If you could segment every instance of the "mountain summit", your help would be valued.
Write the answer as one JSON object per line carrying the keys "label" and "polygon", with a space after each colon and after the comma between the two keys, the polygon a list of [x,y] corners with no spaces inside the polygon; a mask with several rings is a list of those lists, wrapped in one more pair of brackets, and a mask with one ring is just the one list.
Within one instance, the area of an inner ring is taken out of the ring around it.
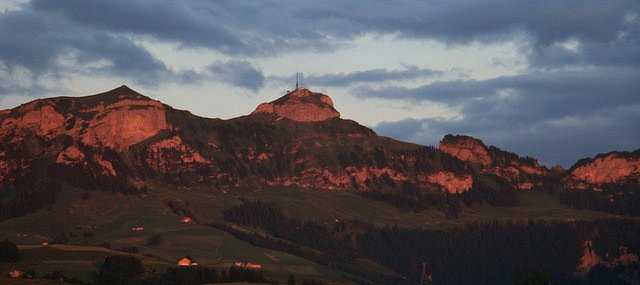
{"label": "mountain summit", "polygon": [[294,121],[305,122],[314,122],[327,120],[340,117],[340,113],[333,107],[333,103],[330,97],[324,94],[313,92],[305,88],[297,88],[278,99],[268,103],[261,103],[252,114],[271,114],[281,118],[286,118]]}

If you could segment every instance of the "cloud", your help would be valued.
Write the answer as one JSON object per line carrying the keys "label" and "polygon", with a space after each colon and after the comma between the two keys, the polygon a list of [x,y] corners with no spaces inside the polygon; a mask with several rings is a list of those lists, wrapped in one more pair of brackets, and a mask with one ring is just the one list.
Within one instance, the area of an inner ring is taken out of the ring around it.
{"label": "cloud", "polygon": [[213,65],[209,66],[209,71],[212,73],[211,78],[215,80],[229,84],[234,86],[256,91],[264,86],[265,77],[260,69],[259,69],[247,61],[230,61],[226,62],[220,62]]}
{"label": "cloud", "polygon": [[[530,108],[558,108],[562,106],[576,110],[613,104],[622,104],[638,100],[637,94],[640,90],[640,70],[633,68],[588,68],[580,70],[558,70],[541,72],[537,71],[511,76],[505,76],[483,80],[469,80],[437,81],[433,83],[413,88],[393,86],[376,89],[360,89],[356,94],[361,97],[371,97],[385,99],[402,99],[416,101],[429,101],[448,104],[472,103],[475,106],[498,103],[493,101],[486,101],[496,99],[500,102],[508,102],[512,98],[513,102],[524,103]],[[562,113],[568,109],[558,109]],[[553,102],[555,106],[548,104]]]}
{"label": "cloud", "polygon": [[[346,73],[342,72],[338,73],[321,74],[319,75],[315,74],[307,75],[302,74],[300,79],[302,84],[309,87],[346,87],[361,84],[374,84],[399,81],[411,81],[422,78],[442,76],[446,72],[424,68],[413,65],[403,65],[402,69],[394,69],[392,70],[384,68],[363,70]],[[270,76],[269,80],[287,84],[294,80],[291,76],[281,77],[283,76]]]}
{"label": "cloud", "polygon": [[96,0],[74,1],[62,1],[32,0],[32,8],[36,11],[40,11],[44,13],[58,13],[73,23],[92,27],[99,30],[121,33],[128,33],[151,36],[157,39],[178,42],[184,45],[195,45],[207,47],[231,53],[243,47],[242,41],[227,30],[221,22],[219,17],[210,11],[199,10],[189,6],[181,1],[138,1],[122,0],[102,1]]}
{"label": "cloud", "polygon": [[97,73],[132,78],[138,82],[149,84],[156,83],[170,72],[163,63],[150,54],[147,50],[137,45],[128,38],[120,35],[114,35],[104,31],[89,29],[83,26],[71,25],[63,19],[28,10],[19,10],[0,14],[0,62],[4,64],[9,72],[22,68],[30,70],[34,76],[33,80],[37,80],[38,76],[45,74],[62,75],[75,72],[84,73]]}
{"label": "cloud", "polygon": [[520,33],[530,38],[533,54],[541,60],[553,44],[575,39],[594,49],[603,48],[606,44],[625,43],[624,36],[638,31],[640,4],[633,0],[625,0],[606,3],[595,0],[545,1],[541,2],[496,0],[487,2],[467,1],[428,1],[411,0],[348,2],[335,0],[323,1],[279,1],[273,0],[239,3],[235,1],[205,1],[187,0],[183,1],[117,0],[105,2],[97,0],[77,1],[60,1],[32,0],[31,10],[45,14],[55,14],[69,22],[105,31],[151,37],[158,40],[176,42],[183,45],[209,48],[229,54],[242,54],[252,56],[279,53],[302,49],[331,49],[340,45],[340,40],[351,39],[367,33],[394,34],[408,38],[433,39],[452,44],[464,44],[474,41],[490,42],[501,41]]}
{"label": "cloud", "polygon": [[543,158],[546,162],[568,166],[580,158],[615,149],[628,150],[640,147],[640,134],[631,130],[640,125],[640,73],[639,69],[614,68],[606,70],[597,69],[577,71],[564,70],[555,72],[535,73],[481,80],[438,82],[415,88],[388,88],[364,91],[358,96],[436,102],[459,107],[463,118],[455,120],[427,119],[410,119],[393,122],[383,122],[374,128],[381,134],[425,144],[435,144],[444,134],[453,133],[473,135],[504,148],[531,156]]}
{"label": "cloud", "polygon": [[418,67],[416,66],[404,66],[404,69],[387,70],[389,69],[374,69],[359,71],[348,73],[337,73],[318,75],[305,76],[303,81],[305,85],[314,86],[326,86],[341,87],[364,83],[379,83],[389,81],[413,80],[415,79],[442,75],[445,72]]}

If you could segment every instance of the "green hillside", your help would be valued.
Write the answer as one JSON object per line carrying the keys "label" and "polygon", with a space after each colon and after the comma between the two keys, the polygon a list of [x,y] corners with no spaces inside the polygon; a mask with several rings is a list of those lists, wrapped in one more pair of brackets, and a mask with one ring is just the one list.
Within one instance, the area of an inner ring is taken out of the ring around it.
{"label": "green hillside", "polygon": [[[83,190],[66,187],[55,204],[25,216],[6,220],[0,223],[0,239],[8,239],[20,245],[21,261],[15,264],[0,264],[0,273],[15,268],[34,268],[40,277],[55,270],[62,270],[68,276],[87,281],[95,277],[105,256],[115,254],[124,248],[136,247],[138,256],[147,268],[161,271],[174,264],[181,256],[190,255],[203,266],[225,268],[237,261],[261,263],[267,275],[284,281],[290,273],[300,277],[321,278],[336,282],[350,282],[344,278],[348,274],[287,253],[253,246],[225,232],[206,225],[213,222],[224,223],[221,212],[241,203],[240,198],[273,202],[283,209],[287,215],[302,220],[313,220],[329,224],[348,219],[356,219],[381,227],[396,225],[407,228],[457,227],[475,221],[503,221],[529,219],[540,220],[599,219],[611,216],[602,212],[578,211],[564,206],[553,196],[539,192],[520,192],[522,205],[518,207],[493,207],[486,205],[478,205],[464,210],[457,220],[446,219],[441,211],[429,210],[416,213],[402,211],[386,203],[363,198],[353,193],[305,190],[292,187],[264,187],[257,189],[241,189],[225,191],[214,191],[206,189],[179,190],[155,184],[147,194],[126,196],[107,192],[93,191],[86,197],[82,197]],[[384,274],[395,275],[394,271],[368,259],[359,259],[358,264]],[[190,223],[181,222],[183,216],[176,213],[169,207],[170,203],[181,205],[190,212],[194,220]],[[48,242],[64,234],[70,239],[70,245],[41,246],[41,242]],[[147,240],[155,235],[161,236],[162,244],[148,247]],[[143,231],[132,231],[136,227],[144,227]],[[109,245],[110,249],[104,248],[105,244]]]}

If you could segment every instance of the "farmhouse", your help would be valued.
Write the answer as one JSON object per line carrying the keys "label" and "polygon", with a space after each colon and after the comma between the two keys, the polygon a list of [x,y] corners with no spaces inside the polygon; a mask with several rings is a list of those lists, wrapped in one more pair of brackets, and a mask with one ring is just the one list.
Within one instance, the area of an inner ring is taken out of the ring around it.
{"label": "farmhouse", "polygon": [[177,262],[177,265],[180,266],[197,266],[198,264],[194,259],[189,256],[185,256]]}
{"label": "farmhouse", "polygon": [[18,270],[13,270],[9,272],[8,276],[12,278],[26,278],[27,276],[27,275],[24,271]]}

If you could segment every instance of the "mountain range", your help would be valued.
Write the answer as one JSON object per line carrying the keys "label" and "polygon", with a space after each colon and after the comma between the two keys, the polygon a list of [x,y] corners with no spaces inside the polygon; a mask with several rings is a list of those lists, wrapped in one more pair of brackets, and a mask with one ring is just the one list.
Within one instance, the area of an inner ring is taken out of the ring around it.
{"label": "mountain range", "polygon": [[[301,276],[339,283],[416,283],[422,279],[421,265],[424,261],[434,284],[464,284],[477,277],[485,283],[509,283],[518,273],[539,270],[562,282],[588,282],[608,273],[625,282],[638,278],[640,195],[640,151],[614,151],[579,160],[567,170],[559,166],[548,168],[535,159],[483,144],[482,140],[464,135],[446,135],[436,147],[404,142],[377,135],[373,130],[340,116],[329,96],[300,87],[273,101],[259,105],[251,114],[227,120],[200,117],[171,107],[123,86],[103,93],[82,97],[60,97],[39,99],[0,113],[0,236],[26,246],[61,240],[71,245],[96,246],[105,242],[121,250],[134,247],[153,268],[164,268],[186,253],[214,267],[241,261],[263,262],[265,271],[276,277],[301,270]],[[507,246],[508,252],[498,252],[506,237],[515,238],[526,235],[527,244]],[[157,248],[144,243],[151,236],[162,236],[165,243]],[[28,265],[48,270],[42,263],[31,261]],[[96,271],[89,265],[77,272]],[[549,237],[535,231],[547,231],[554,234]],[[179,223],[186,217],[193,222]]]}

